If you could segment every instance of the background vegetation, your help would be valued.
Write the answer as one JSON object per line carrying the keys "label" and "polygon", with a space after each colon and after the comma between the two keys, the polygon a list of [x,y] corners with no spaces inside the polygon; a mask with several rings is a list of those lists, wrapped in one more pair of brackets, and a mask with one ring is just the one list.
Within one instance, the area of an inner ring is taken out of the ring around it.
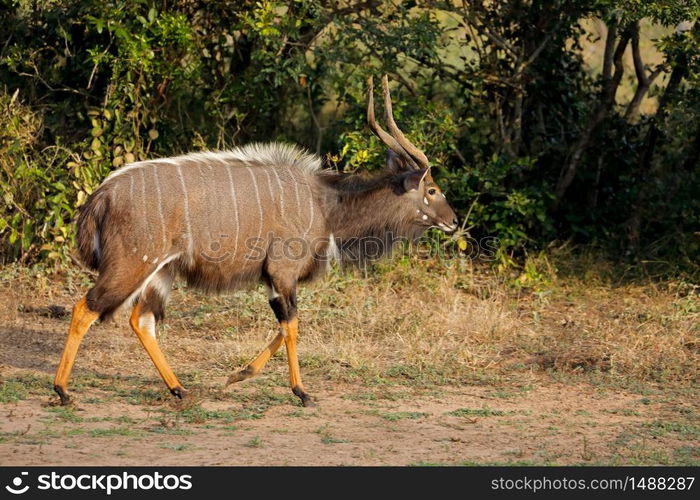
{"label": "background vegetation", "polygon": [[473,234],[499,237],[499,264],[507,266],[553,242],[571,241],[599,247],[621,259],[639,259],[696,274],[700,243],[700,49],[699,2],[695,0],[534,0],[472,1],[198,0],[0,0],[0,262],[65,261],[70,251],[75,210],[110,170],[135,160],[204,148],[223,148],[249,141],[285,140],[303,144],[340,169],[377,168],[383,163],[383,148],[363,126],[367,76],[388,72],[395,83],[396,117],[409,136],[431,156],[453,202]]}

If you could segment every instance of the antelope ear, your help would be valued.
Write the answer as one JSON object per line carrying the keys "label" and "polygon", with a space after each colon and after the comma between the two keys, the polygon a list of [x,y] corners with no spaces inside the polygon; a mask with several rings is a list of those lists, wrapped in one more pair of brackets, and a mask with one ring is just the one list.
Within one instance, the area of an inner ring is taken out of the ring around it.
{"label": "antelope ear", "polygon": [[390,150],[387,153],[386,165],[386,169],[390,172],[394,174],[407,170],[408,166],[406,160],[394,152]]}
{"label": "antelope ear", "polygon": [[403,182],[404,189],[408,192],[410,191],[417,190],[421,187],[426,171],[423,169],[414,171],[406,175]]}
{"label": "antelope ear", "polygon": [[419,186],[422,192],[425,181],[426,182],[432,182],[432,178],[431,174],[430,167],[427,168],[421,171],[422,175],[421,176]]}

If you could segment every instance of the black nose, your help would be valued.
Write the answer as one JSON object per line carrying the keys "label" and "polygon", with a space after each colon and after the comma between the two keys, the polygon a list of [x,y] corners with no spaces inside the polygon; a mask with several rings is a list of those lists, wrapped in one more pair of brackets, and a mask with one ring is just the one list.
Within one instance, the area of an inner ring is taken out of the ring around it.
{"label": "black nose", "polygon": [[456,225],[458,225],[458,219],[456,216],[453,220],[453,224]]}

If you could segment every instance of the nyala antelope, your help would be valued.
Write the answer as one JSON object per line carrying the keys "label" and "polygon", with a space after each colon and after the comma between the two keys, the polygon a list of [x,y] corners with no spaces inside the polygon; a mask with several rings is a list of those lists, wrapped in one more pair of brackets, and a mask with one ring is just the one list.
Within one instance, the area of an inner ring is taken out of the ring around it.
{"label": "nyala antelope", "polygon": [[156,340],[156,324],[163,319],[165,305],[175,277],[182,276],[188,285],[211,293],[232,290],[263,281],[269,292],[269,304],[280,325],[280,332],[252,362],[229,377],[229,384],[257,375],[284,342],[286,348],[291,389],[306,407],[313,404],[301,381],[296,346],[298,327],[296,287],[325,268],[332,254],[344,260],[362,258],[362,238],[383,242],[381,252],[387,253],[396,238],[415,238],[434,225],[449,233],[457,228],[457,217],[430,175],[430,163],[425,154],[407,140],[394,121],[386,74],[382,80],[388,133],[374,121],[373,85],[370,77],[367,116],[370,129],[389,148],[386,169],[375,175],[349,174],[321,169],[321,158],[284,144],[255,144],[223,152],[205,152],[129,164],[111,173],[80,209],[77,224],[78,253],[83,264],[99,273],[94,285],[74,307],[66,342],[53,384],[63,404],[69,403],[67,384],[81,339],[95,320],[109,318],[121,305],[133,306],[129,322],[171,393],[182,398],[186,392],[167,362]]}

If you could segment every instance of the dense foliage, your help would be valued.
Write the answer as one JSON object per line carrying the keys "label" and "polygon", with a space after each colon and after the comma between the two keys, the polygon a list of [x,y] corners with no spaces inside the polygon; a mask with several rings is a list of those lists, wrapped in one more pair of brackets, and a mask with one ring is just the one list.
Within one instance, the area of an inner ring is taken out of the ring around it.
{"label": "dense foliage", "polygon": [[[285,140],[303,144],[339,168],[380,167],[384,150],[363,126],[367,76],[388,72],[393,80],[397,119],[409,136],[427,152],[462,217],[468,215],[472,234],[498,236],[501,262],[555,240],[597,244],[626,257],[664,259],[692,266],[700,248],[700,31],[698,0],[506,0],[502,1],[172,0],[0,0],[0,187],[0,261],[64,260],[71,248],[74,211],[109,170],[131,161],[203,148],[222,148],[250,141]],[[582,41],[594,42],[584,24],[596,18],[607,26],[596,71],[583,59]],[[664,59],[658,64],[645,63],[639,33],[649,25],[664,32],[654,42]],[[650,112],[639,111],[643,97],[654,96],[659,104]],[[625,51],[633,55],[633,71],[622,61]],[[632,99],[620,98],[620,88],[633,88]]]}

